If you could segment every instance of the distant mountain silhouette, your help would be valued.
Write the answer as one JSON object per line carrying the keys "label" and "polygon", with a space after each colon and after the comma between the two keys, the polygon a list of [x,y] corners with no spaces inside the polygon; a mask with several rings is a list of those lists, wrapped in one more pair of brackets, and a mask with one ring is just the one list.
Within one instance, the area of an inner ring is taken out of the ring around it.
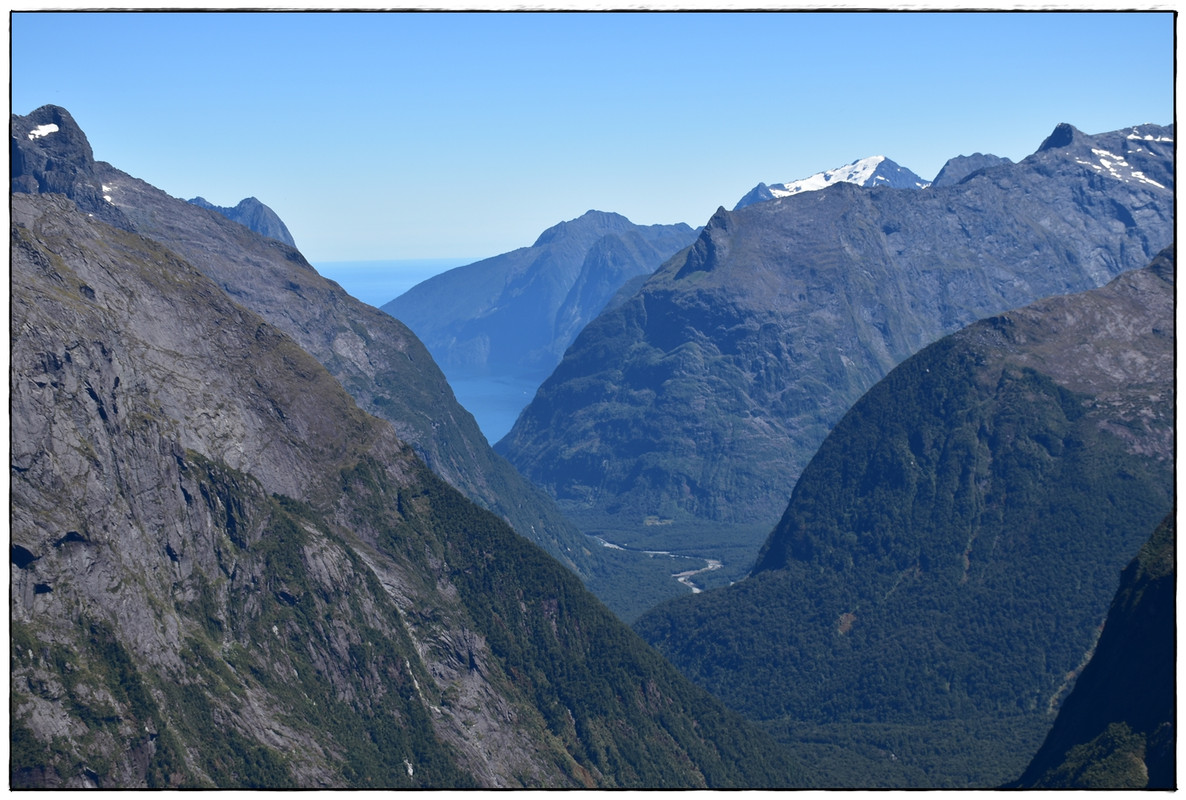
{"label": "distant mountain silhouette", "polygon": [[230,220],[237,222],[262,235],[295,247],[295,242],[288,229],[278,215],[270,208],[254,197],[246,198],[231,208],[215,206],[201,197],[195,197],[187,202],[218,212]]}
{"label": "distant mountain silhouette", "polygon": [[448,271],[424,281],[381,307],[405,323],[418,335],[447,374],[459,373],[547,377],[582,327],[600,311],[626,281],[640,275],[649,275],[664,261],[693,241],[697,232],[685,224],[638,226],[619,214],[590,211],[576,219],[558,224],[543,232],[533,245]]}

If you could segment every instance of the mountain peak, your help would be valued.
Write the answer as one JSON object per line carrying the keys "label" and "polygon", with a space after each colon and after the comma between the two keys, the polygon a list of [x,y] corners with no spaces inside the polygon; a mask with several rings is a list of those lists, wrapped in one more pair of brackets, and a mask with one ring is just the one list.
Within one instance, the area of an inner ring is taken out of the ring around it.
{"label": "mountain peak", "polygon": [[254,197],[245,198],[232,208],[216,206],[201,196],[188,200],[190,204],[214,211],[231,220],[243,225],[261,235],[295,247],[295,241],[280,217],[269,207]]}
{"label": "mountain peak", "polygon": [[761,183],[739,201],[734,210],[763,200],[784,197],[803,192],[820,190],[836,183],[851,183],[865,187],[879,186],[892,188],[919,189],[929,185],[927,181],[883,155],[877,155],[855,160],[841,167],[823,171],[807,177],[786,183],[768,185]]}
{"label": "mountain peak", "polygon": [[604,233],[620,231],[632,226],[630,220],[619,214],[612,212],[605,212],[591,209],[575,219],[561,222],[543,231],[532,246],[538,246],[548,244],[579,232],[596,232],[598,237]]}
{"label": "mountain peak", "polygon": [[34,141],[40,147],[53,153],[60,158],[64,155],[69,156],[69,161],[75,166],[84,166],[93,160],[93,154],[86,136],[66,109],[53,105],[44,105],[23,117],[14,114],[11,118],[12,136],[23,141]]}
{"label": "mountain peak", "polygon": [[1082,135],[1075,127],[1067,123],[1061,123],[1056,126],[1054,130],[1043,142],[1038,149],[1039,152],[1051,149],[1055,149],[1065,147],[1073,143],[1076,137]]}

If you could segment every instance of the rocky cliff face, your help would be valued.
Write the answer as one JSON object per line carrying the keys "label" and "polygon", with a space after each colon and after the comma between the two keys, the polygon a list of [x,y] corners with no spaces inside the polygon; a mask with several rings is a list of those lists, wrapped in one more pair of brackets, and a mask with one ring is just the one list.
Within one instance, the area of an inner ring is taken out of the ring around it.
{"label": "rocky cliff face", "polygon": [[715,214],[694,245],[657,271],[634,296],[590,322],[497,450],[576,514],[606,513],[640,521],[647,514],[741,522],[776,521],[802,468],[847,408],[894,365],[939,337],[973,321],[1047,296],[1097,287],[1126,269],[1141,267],[1171,240],[1173,205],[1172,129],[1149,126],[1090,137],[1067,126],[1022,163],[982,170],[955,185],[907,191],[866,189],[845,183]]}
{"label": "rocky cliff face", "polygon": [[85,136],[66,110],[47,105],[24,117],[12,116],[13,186],[15,192],[53,191],[69,197],[83,212],[163,244],[202,272],[233,299],[291,337],[330,371],[366,411],[391,422],[400,438],[409,443],[438,475],[511,523],[513,527],[583,575],[595,569],[598,553],[586,550],[583,538],[545,497],[491,450],[470,414],[458,404],[446,380],[423,345],[401,322],[351,297],[336,284],[321,277],[298,251],[198,206],[177,199],[102,162],[95,162]]}
{"label": "rocky cliff face", "polygon": [[1144,269],[1126,272],[1099,290],[1051,298],[970,326],[924,349],[884,377],[845,414],[804,470],[749,579],[656,609],[635,626],[689,675],[747,715],[784,720],[791,735],[859,753],[880,750],[898,753],[895,761],[854,758],[819,766],[833,785],[996,786],[1020,774],[1094,643],[1123,566],[1172,506],[1174,485],[1174,270],[1172,248]]}
{"label": "rocky cliff face", "polygon": [[284,243],[292,247],[297,246],[287,227],[274,211],[254,197],[246,198],[233,207],[221,207],[213,205],[200,196],[189,200],[190,203],[219,213],[231,220],[239,223],[261,235]]}
{"label": "rocky cliff face", "polygon": [[330,373],[286,334],[238,302],[194,265],[158,242],[106,224],[61,194],[15,194],[12,199],[11,763],[10,781],[15,787],[254,787],[675,786],[787,784],[797,777],[777,749],[680,677],[591,597],[567,570],[432,474],[389,424],[363,412]]}

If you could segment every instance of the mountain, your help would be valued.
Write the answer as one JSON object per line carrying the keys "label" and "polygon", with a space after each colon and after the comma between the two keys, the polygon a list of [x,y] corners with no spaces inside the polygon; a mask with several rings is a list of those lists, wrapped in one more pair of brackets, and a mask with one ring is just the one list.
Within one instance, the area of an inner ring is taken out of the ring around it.
{"label": "mountain", "polygon": [[931,184],[937,187],[957,184],[975,172],[993,167],[1013,164],[1009,159],[989,154],[976,153],[971,156],[958,156],[947,161]]}
{"label": "mountain", "polygon": [[246,198],[233,207],[221,207],[213,205],[200,196],[189,200],[191,204],[217,212],[228,218],[245,226],[263,236],[277,240],[292,247],[296,246],[292,236],[280,217],[270,208],[253,197]]}
{"label": "mountain", "polygon": [[1147,788],[1172,789],[1176,787],[1175,573],[1175,519],[1170,514],[1123,573],[1097,647],[1060,711],[1043,745],[1015,786],[1038,788]]}
{"label": "mountain", "polygon": [[542,233],[533,245],[442,273],[421,283],[381,308],[407,324],[429,349],[446,374],[486,374],[547,377],[581,328],[595,316],[625,282],[636,276],[649,274],[674,253],[692,243],[697,232],[685,224],[639,226],[618,214],[590,210],[578,218],[557,224]]}
{"label": "mountain", "polygon": [[1020,774],[1051,724],[1058,703],[1091,652],[1125,564],[1172,507],[1174,491],[1174,255],[1170,248],[1143,269],[1125,272],[1101,289],[1052,298],[979,322],[929,346],[889,373],[845,414],[804,470],[750,577],[729,587],[670,602],[642,617],[635,627],[693,679],[751,718],[766,720],[789,741],[814,743],[799,755],[815,764],[827,786],[998,786]]}
{"label": "mountain", "polygon": [[[749,524],[767,531],[778,519],[798,475],[844,412],[893,366],[940,337],[974,321],[1048,296],[1096,288],[1122,272],[1148,263],[1172,238],[1174,188],[1172,128],[1150,126],[1091,136],[1061,124],[1036,152],[1020,162],[979,171],[955,185],[910,191],[866,189],[847,182],[714,214],[694,245],[665,264],[630,298],[590,321],[497,449],[585,527],[611,524],[636,531],[638,548],[654,549],[646,540],[658,534],[673,540],[684,520],[716,528],[717,543],[730,537],[729,524]],[[760,543],[758,539],[741,559],[748,569]],[[648,519],[672,524],[645,527]],[[713,553],[706,537],[702,555]]]}
{"label": "mountain", "polygon": [[760,183],[740,200],[734,208],[735,211],[753,203],[789,196],[802,192],[816,191],[837,183],[844,182],[868,188],[879,187],[910,189],[923,189],[929,184],[912,172],[883,156],[874,156],[854,161],[847,165],[815,174],[806,178],[786,183],[770,185]]}
{"label": "mountain", "polygon": [[[682,678],[550,557],[430,472],[392,424],[363,412],[334,376],[287,334],[241,302],[250,292],[220,283],[162,242],[111,225],[59,193],[14,193],[11,200],[10,784],[16,787],[422,788],[459,787],[774,786],[798,783],[801,775],[768,738]],[[188,232],[203,241],[244,241],[246,260],[272,249],[294,264],[291,305],[304,293],[338,304],[292,250],[194,207]],[[101,176],[112,197],[157,195],[106,168]],[[432,363],[405,338],[402,355],[428,372]],[[118,211],[133,222],[145,207],[124,199]]]}
{"label": "mountain", "polygon": [[[425,348],[409,329],[391,316],[353,298],[334,282],[321,278],[297,249],[261,236],[219,214],[178,199],[95,158],[84,134],[66,110],[47,105],[26,116],[12,116],[12,191],[64,193],[86,214],[159,242],[196,267],[237,302],[289,336],[328,369],[365,411],[392,423],[399,438],[409,443],[436,473],[587,579],[601,571],[605,553],[587,548],[585,539],[548,499],[492,451],[470,414],[457,403],[451,388]],[[33,135],[53,127],[51,134]]]}

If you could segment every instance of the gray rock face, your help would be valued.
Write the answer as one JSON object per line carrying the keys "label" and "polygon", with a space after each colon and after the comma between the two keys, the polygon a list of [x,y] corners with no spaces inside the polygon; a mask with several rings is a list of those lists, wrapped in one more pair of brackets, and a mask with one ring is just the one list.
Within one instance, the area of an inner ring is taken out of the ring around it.
{"label": "gray rock face", "polygon": [[297,246],[288,229],[278,215],[270,208],[254,197],[246,198],[233,207],[221,207],[213,205],[201,197],[189,199],[189,203],[217,212],[228,218],[245,226],[263,236],[280,241],[292,247]]}
{"label": "gray rock face", "polygon": [[[447,382],[420,341],[400,321],[352,298],[335,283],[322,278],[295,248],[262,237],[223,216],[175,198],[102,162],[94,162],[84,135],[64,110],[47,105],[27,117],[14,117],[14,191],[31,192],[48,185],[77,203],[83,211],[159,242],[195,266],[236,301],[287,334],[328,369],[365,410],[391,422],[400,438],[410,443],[435,472],[583,575],[597,555],[584,550],[584,539],[547,499],[490,449],[472,416],[458,404]],[[57,132],[29,139],[29,131],[59,119]],[[59,151],[70,154],[69,160],[58,157]]]}
{"label": "gray rock face", "polygon": [[1143,266],[1172,239],[1174,185],[1172,129],[1153,126],[1089,136],[1070,130],[1019,164],[985,170],[956,185],[909,191],[866,189],[845,183],[716,214],[692,247],[657,271],[633,297],[589,323],[497,449],[530,478],[575,511],[639,518],[649,514],[738,521],[776,521],[801,469],[846,409],[893,366],[928,343],[977,319],[1048,296],[1100,286],[1124,270]]}
{"label": "gray rock face", "polygon": [[11,663],[12,784],[21,787],[535,787],[785,785],[796,775],[752,729],[683,679],[588,594],[570,572],[433,475],[387,423],[363,412],[330,373],[294,341],[160,242],[104,224],[61,195],[19,193],[12,197],[12,310]]}
{"label": "gray rock face", "polygon": [[[301,711],[270,687],[269,680],[292,681],[310,656],[362,721],[381,713],[415,714],[418,702],[350,697],[364,687],[347,653],[375,635],[390,637],[404,658],[385,665],[429,686],[445,676],[431,665],[454,657],[445,641],[421,641],[424,659],[410,645],[397,602],[413,596],[408,568],[376,556],[391,585],[380,591],[362,562],[342,546],[342,528],[326,522],[303,530],[300,542],[281,538],[276,494],[324,503],[336,494],[327,465],[347,465],[364,453],[385,463],[393,486],[409,485],[417,460],[387,426],[365,417],[326,371],[289,339],[232,301],[192,267],[153,243],[90,221],[63,197],[16,195],[13,200],[13,548],[32,555],[12,569],[12,622],[24,646],[14,669],[14,718],[42,771],[17,774],[20,783],[73,786],[341,784],[340,728],[317,731],[290,716]],[[250,748],[289,753],[291,773],[249,772],[227,752],[224,772],[203,749],[214,736]],[[441,738],[464,739],[459,718],[434,729],[421,709],[422,756],[441,757]],[[317,591],[326,629],[304,629],[289,605],[308,591]],[[539,771],[518,754],[485,768],[484,777],[495,784]],[[291,547],[308,568],[285,574],[259,550]],[[427,767],[408,749],[422,780],[461,780],[457,766]],[[520,755],[530,745],[522,733],[487,731]],[[244,654],[213,675],[210,649]],[[316,714],[317,699],[304,698],[304,714]],[[343,602],[352,589],[362,604]],[[223,688],[206,696],[211,680]]]}

